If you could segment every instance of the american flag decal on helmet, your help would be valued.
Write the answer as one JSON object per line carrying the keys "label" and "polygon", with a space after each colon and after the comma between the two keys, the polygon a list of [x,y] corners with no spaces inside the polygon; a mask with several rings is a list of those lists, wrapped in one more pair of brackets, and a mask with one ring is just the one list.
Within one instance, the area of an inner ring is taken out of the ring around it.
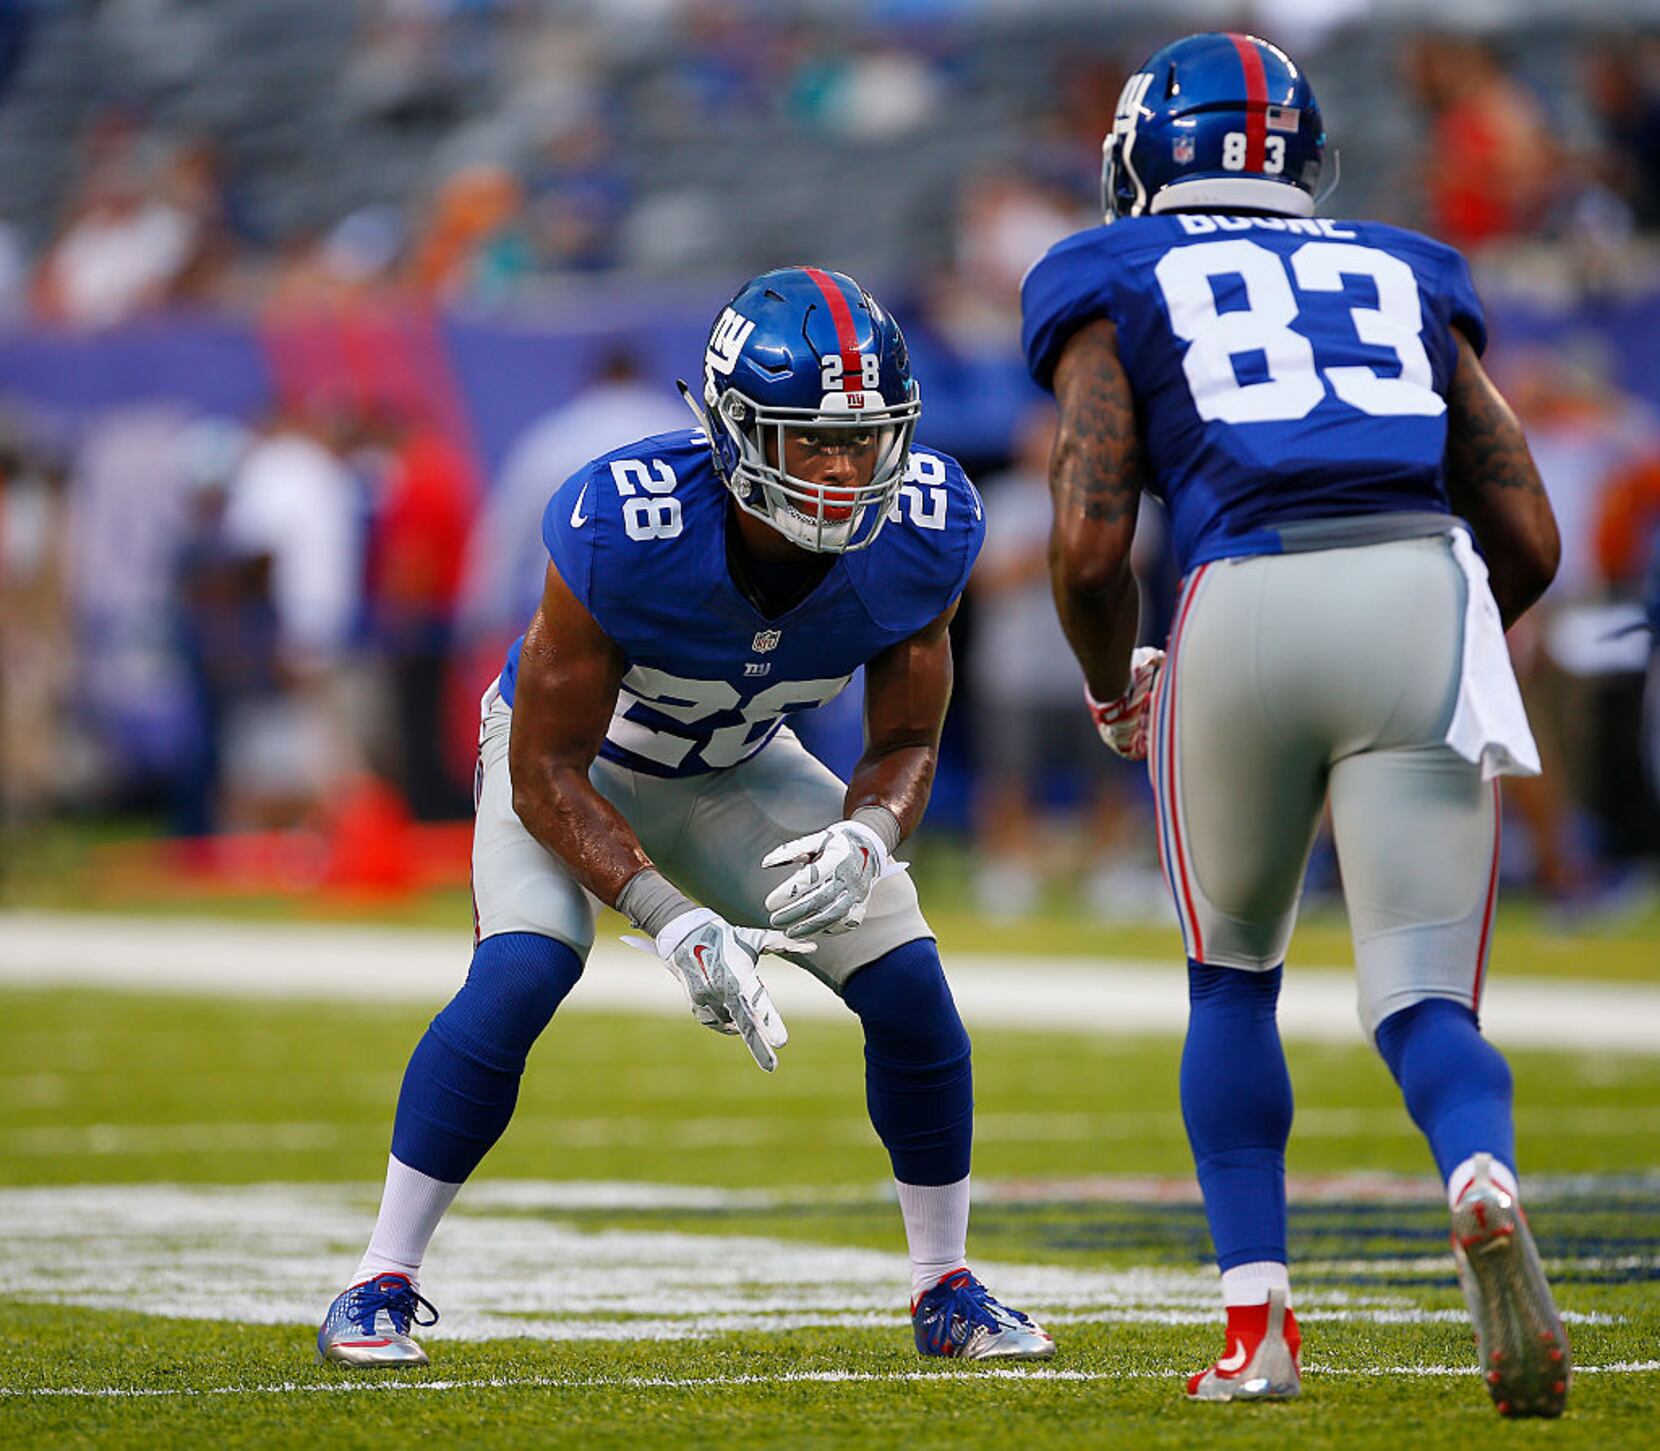
{"label": "american flag decal on helmet", "polygon": [[1300,109],[1296,107],[1273,105],[1267,106],[1266,119],[1267,129],[1277,131],[1296,133],[1300,126]]}

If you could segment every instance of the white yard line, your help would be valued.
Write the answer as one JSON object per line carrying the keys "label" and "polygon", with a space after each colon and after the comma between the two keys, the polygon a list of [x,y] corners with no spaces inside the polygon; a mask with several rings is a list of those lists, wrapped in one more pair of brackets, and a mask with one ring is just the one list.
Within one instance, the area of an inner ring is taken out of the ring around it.
{"label": "white yard line", "polygon": [[[434,1341],[529,1338],[546,1341],[688,1341],[731,1332],[777,1333],[809,1327],[903,1329],[908,1263],[897,1253],[774,1238],[754,1233],[709,1235],[672,1228],[597,1228],[556,1217],[562,1186],[486,1183],[461,1200],[440,1229],[423,1289],[444,1311]],[[346,1282],[373,1214],[376,1185],[187,1186],[159,1184],[0,1189],[0,1301],[125,1310],[171,1318],[288,1326],[313,1321]],[[978,1262],[976,1267],[1000,1295],[1054,1324],[1214,1326],[1219,1318],[1214,1269],[1178,1266],[1086,1267]],[[1386,1325],[1458,1322],[1462,1312],[1427,1308],[1402,1286],[1369,1282],[1307,1289],[1298,1304],[1303,1320]],[[659,1186],[606,1185],[602,1202],[615,1208],[659,1203]],[[1307,1267],[1354,1276],[1419,1270],[1417,1260],[1390,1262],[1384,1272],[1365,1260]],[[257,1263],[261,1271],[226,1296],[223,1268],[228,1263]],[[1570,1305],[1564,1315],[1577,1323],[1618,1324],[1618,1318]],[[1446,1276],[1449,1262],[1427,1261],[1429,1272]]]}
{"label": "white yard line", "polygon": [[[1041,1368],[1030,1369],[986,1367],[967,1371],[918,1371],[885,1373],[838,1371],[801,1371],[764,1374],[680,1378],[663,1376],[573,1377],[522,1376],[412,1381],[358,1377],[324,1382],[285,1382],[200,1388],[58,1387],[0,1387],[0,1397],[54,1397],[136,1399],[252,1395],[423,1392],[427,1393],[524,1388],[571,1390],[655,1389],[688,1390],[811,1383],[836,1385],[948,1383],[955,1389],[977,1386],[1005,1386],[1011,1383],[1079,1383],[1177,1379],[1191,1369],[1090,1371]],[[1307,1374],[1335,1377],[1465,1377],[1479,1373],[1475,1366],[1406,1365],[1371,1367],[1305,1367]],[[1574,1366],[1574,1374],[1649,1374],[1660,1371],[1660,1360]]]}
{"label": "white yard line", "polygon": [[[94,987],[213,995],[442,1004],[464,978],[469,949],[465,933],[345,924],[283,924],[23,912],[0,913],[0,985]],[[1120,1033],[1174,1033],[1186,1026],[1186,983],[1180,964],[1127,960],[1110,956],[1111,930],[1103,928],[1100,959],[951,954],[946,967],[964,1017],[976,1025]],[[1494,1040],[1506,1046],[1660,1054],[1660,987],[1644,984],[1506,978],[1498,960],[1489,983],[1483,1021]],[[649,958],[602,937],[564,1011],[685,1013],[677,987]],[[1292,962],[1279,1015],[1286,1036],[1342,1043],[1361,1043],[1352,972]],[[845,1009],[817,982],[775,960],[766,975],[786,1019],[840,1017]]]}

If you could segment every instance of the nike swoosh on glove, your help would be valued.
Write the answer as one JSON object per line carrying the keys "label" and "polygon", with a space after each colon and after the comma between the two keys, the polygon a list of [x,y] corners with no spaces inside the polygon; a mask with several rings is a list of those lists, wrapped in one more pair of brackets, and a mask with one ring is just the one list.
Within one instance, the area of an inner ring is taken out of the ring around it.
{"label": "nike swoosh on glove", "polygon": [[1165,651],[1151,647],[1138,647],[1132,654],[1129,686],[1117,699],[1104,704],[1095,700],[1085,684],[1085,699],[1102,739],[1110,749],[1123,758],[1134,761],[1145,760],[1148,750],[1152,695],[1165,660]]}
{"label": "nike swoosh on glove", "polygon": [[697,908],[674,917],[653,939],[625,935],[623,942],[658,956],[682,984],[696,1020],[717,1032],[740,1035],[759,1066],[769,1073],[777,1069],[776,1049],[788,1043],[788,1032],[755,968],[762,952],[786,950],[794,954],[815,951],[814,945],[795,943],[782,934],[767,929],[734,927],[709,908]]}
{"label": "nike swoosh on glove", "polygon": [[842,820],[819,832],[786,842],[767,854],[760,863],[764,869],[798,864],[798,869],[764,898],[772,927],[797,941],[820,933],[832,935],[852,930],[862,923],[875,882],[908,869],[906,864],[895,860],[877,833],[858,821]]}

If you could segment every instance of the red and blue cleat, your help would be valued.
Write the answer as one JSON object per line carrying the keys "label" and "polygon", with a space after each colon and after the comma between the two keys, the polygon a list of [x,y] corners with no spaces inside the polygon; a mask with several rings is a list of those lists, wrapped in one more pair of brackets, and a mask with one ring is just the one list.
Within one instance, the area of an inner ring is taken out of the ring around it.
{"label": "red and blue cleat", "polygon": [[[405,1274],[386,1272],[351,1286],[333,1301],[317,1334],[317,1360],[363,1367],[424,1365],[429,1361],[425,1352],[410,1335],[411,1328],[430,1326],[439,1320],[437,1309],[419,1293]],[[430,1313],[430,1318],[421,1319],[423,1310]]]}
{"label": "red and blue cleat", "polygon": [[917,1349],[921,1355],[976,1360],[1032,1361],[1050,1359],[1057,1349],[1053,1338],[1025,1314],[1001,1304],[967,1269],[959,1269],[944,1277],[913,1305],[912,1319]]}

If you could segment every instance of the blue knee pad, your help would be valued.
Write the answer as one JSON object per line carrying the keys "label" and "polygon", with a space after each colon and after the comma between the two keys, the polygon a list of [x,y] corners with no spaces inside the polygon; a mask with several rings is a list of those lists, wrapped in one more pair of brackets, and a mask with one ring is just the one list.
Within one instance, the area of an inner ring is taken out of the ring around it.
{"label": "blue knee pad", "polygon": [[394,1123],[392,1153],[401,1162],[442,1182],[463,1183],[505,1129],[513,1113],[527,1052],[583,972],[582,958],[566,944],[531,933],[504,933],[487,938],[476,947],[464,986],[434,1019],[414,1051],[403,1080]]}
{"label": "blue knee pad", "polygon": [[900,946],[855,972],[843,991],[844,1002],[860,1017],[865,1035],[867,1104],[873,1126],[889,1153],[895,1178],[903,1183],[926,1186],[955,1183],[970,1173],[973,1120],[971,1045],[946,981],[934,941],[921,939]]}
{"label": "blue knee pad", "polygon": [[1466,1159],[1477,1152],[1488,1152],[1508,1167],[1515,1169],[1515,1140],[1512,1110],[1512,1078],[1506,1059],[1480,1033],[1476,1014],[1466,1004],[1445,998],[1427,998],[1389,1016],[1377,1027],[1376,1044],[1402,1091],[1410,1115],[1427,1138],[1443,1181]]}
{"label": "blue knee pad", "polygon": [[1285,1150],[1293,1115],[1292,1089],[1276,1023],[1282,968],[1261,972],[1207,965],[1189,960],[1190,1019],[1182,1057],[1180,1083],[1182,1108],[1219,1264],[1223,1270],[1258,1261],[1286,1262]]}

